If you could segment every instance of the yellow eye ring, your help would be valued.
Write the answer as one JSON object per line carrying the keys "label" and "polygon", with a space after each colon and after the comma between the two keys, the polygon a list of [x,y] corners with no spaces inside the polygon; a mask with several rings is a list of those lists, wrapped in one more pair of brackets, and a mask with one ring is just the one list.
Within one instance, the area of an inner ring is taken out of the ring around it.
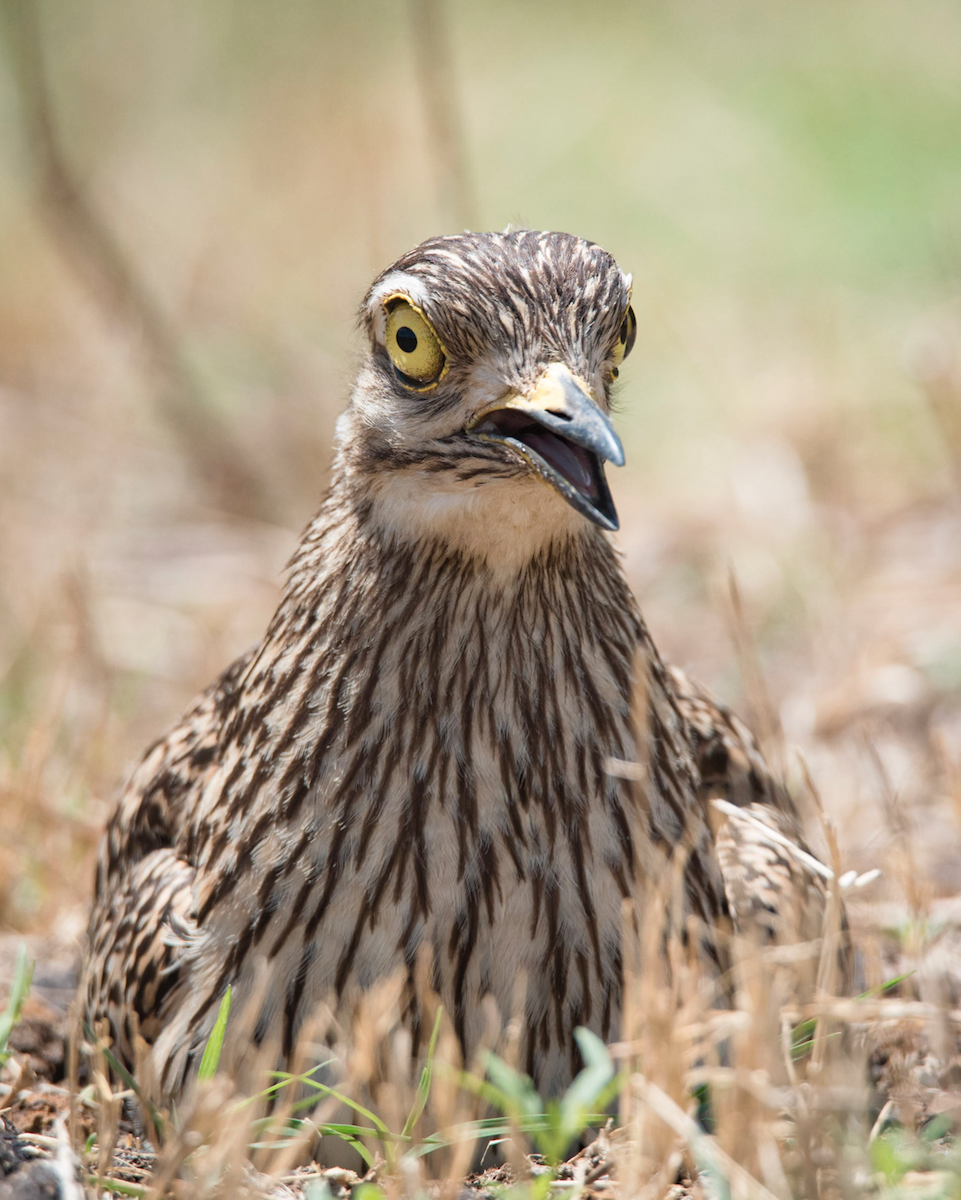
{"label": "yellow eye ring", "polygon": [[403,295],[394,295],[383,301],[386,313],[385,343],[388,355],[401,382],[407,387],[417,391],[427,391],[434,387],[447,373],[448,367],[446,351],[432,326],[422,311]]}
{"label": "yellow eye ring", "polygon": [[632,308],[628,308],[621,325],[611,354],[613,374],[617,377],[618,369],[623,361],[630,353],[636,340],[637,328],[636,318]]}

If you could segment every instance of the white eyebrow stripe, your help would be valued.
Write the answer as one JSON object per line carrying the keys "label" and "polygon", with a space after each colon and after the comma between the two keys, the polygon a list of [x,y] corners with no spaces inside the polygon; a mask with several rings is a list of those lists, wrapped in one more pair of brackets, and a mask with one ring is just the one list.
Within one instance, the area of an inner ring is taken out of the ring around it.
{"label": "white eyebrow stripe", "polygon": [[401,293],[409,297],[418,307],[423,307],[429,299],[430,293],[423,280],[416,276],[402,271],[392,271],[380,281],[370,294],[368,301],[368,315],[379,342],[384,343],[386,328],[386,315],[381,301],[392,294]]}

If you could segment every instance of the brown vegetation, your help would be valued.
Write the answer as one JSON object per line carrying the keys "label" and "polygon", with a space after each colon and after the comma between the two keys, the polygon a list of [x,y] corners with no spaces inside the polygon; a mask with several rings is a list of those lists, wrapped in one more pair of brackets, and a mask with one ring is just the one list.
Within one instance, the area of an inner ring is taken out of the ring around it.
{"label": "brown vegetation", "polygon": [[[622,1123],[559,1172],[554,1193],[671,1195],[688,1172],[713,1160],[735,1196],[956,1195],[958,1170],[951,1139],[961,1102],[958,1062],[961,802],[961,388],[957,300],[957,13],[945,4],[915,18],[887,5],[810,3],[793,12],[614,5],[593,23],[563,5],[519,15],[495,4],[456,9],[422,37],[449,36],[460,70],[421,75],[408,41],[431,8],[340,6],[238,7],[230,21],[214,7],[41,6],[39,31],[61,154],[124,265],[103,279],[103,256],[50,199],[49,161],[36,156],[37,95],[3,80],[0,191],[0,911],[5,979],[23,936],[40,962],[29,1021],[1,1080],[9,1117],[56,1157],[55,1115],[69,1109],[44,1029],[63,1016],[72,941],[82,928],[95,846],[121,774],[193,694],[260,633],[275,601],[277,576],[323,485],[334,421],[350,376],[351,312],[368,279],[397,253],[448,224],[444,187],[495,227],[518,217],[596,237],[633,270],[641,338],[626,375],[620,418],[630,465],[615,485],[628,570],[659,646],[750,719],[811,809],[811,840],[830,863],[813,789],[837,837],[840,873],[885,872],[847,897],[871,998],[794,1003],[785,965],[740,955],[737,1009],[722,1012],[677,952],[671,975],[643,938],[633,976],[634,1016],[615,1055],[631,1070],[621,1094]],[[198,1100],[159,1168],[183,1196],[255,1191],[261,1180],[240,1167],[248,1114],[225,1122],[236,1082],[224,1074]],[[100,1132],[84,1166],[143,1188],[154,1169],[95,1069],[72,1132]],[[468,152],[445,185],[427,132],[438,88],[454,88],[464,116],[443,132]],[[450,1190],[466,1166],[456,1154],[377,1176],[386,1194],[421,1194],[438,1175]],[[258,506],[239,504],[210,460],[226,448],[258,476]],[[437,1081],[422,1133],[464,1121],[465,1094]],[[691,1088],[708,1082],[717,1126],[712,1142],[691,1122]],[[204,456],[185,452],[184,396],[205,412]],[[815,1018],[807,1054],[791,1059],[790,1031]],[[557,94],[560,77],[589,80],[592,100]],[[262,1154],[259,1166],[294,1185],[291,1160]],[[410,1112],[405,1074],[381,1115]],[[506,1151],[516,1177],[530,1173],[519,1143]],[[383,1036],[392,1022],[389,996],[370,1026]],[[166,359],[143,313],[161,313]],[[339,1198],[353,1178],[328,1174],[326,1188]],[[24,1066],[41,1080],[14,1100]],[[893,997],[877,989],[909,971]]]}

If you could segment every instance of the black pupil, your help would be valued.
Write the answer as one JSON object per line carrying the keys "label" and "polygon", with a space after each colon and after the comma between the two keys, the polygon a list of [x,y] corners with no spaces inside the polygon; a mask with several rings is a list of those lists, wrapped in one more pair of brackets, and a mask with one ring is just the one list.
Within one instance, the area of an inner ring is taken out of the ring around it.
{"label": "black pupil", "polygon": [[413,330],[406,326],[402,326],[396,333],[396,341],[398,346],[403,353],[409,354],[416,350],[418,343],[417,337]]}

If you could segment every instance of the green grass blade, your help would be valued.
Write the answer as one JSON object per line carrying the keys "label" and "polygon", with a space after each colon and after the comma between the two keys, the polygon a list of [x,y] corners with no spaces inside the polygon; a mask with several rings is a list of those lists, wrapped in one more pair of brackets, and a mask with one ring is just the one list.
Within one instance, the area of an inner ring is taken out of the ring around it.
{"label": "green grass blade", "polygon": [[232,987],[228,985],[220,1006],[217,1018],[205,1047],[198,1073],[198,1080],[210,1080],[216,1072],[219,1062],[226,1026],[230,1011],[232,995]]}
{"label": "green grass blade", "polygon": [[0,1015],[0,1065],[8,1060],[10,1054],[5,1049],[11,1032],[20,1019],[23,1005],[30,990],[35,963],[28,957],[25,944],[21,944],[19,949],[13,983],[5,1012]]}
{"label": "green grass blade", "polygon": [[341,1127],[335,1125],[322,1124],[315,1127],[321,1136],[330,1135],[340,1137],[346,1142],[351,1145],[360,1156],[369,1169],[374,1165],[374,1158],[361,1139],[346,1131],[347,1127],[343,1127],[345,1132],[340,1131]]}
{"label": "green grass blade", "polygon": [[[294,1107],[294,1111],[316,1106],[321,1096],[328,1096],[336,1099],[354,1112],[370,1121],[376,1128],[371,1134],[382,1140],[398,1140],[397,1135],[392,1134],[384,1123],[371,1111],[337,1090],[313,1080],[304,1078],[303,1082],[315,1089],[316,1095],[297,1102]],[[291,1082],[300,1081],[302,1077],[298,1076],[291,1076],[283,1082]]]}
{"label": "green grass blade", "polygon": [[[286,1087],[293,1085],[301,1084],[323,1090],[325,1086],[317,1083],[309,1077],[314,1073],[330,1065],[336,1060],[330,1059],[318,1063],[314,1066],[299,1074],[283,1071],[275,1070],[265,1073],[275,1081],[254,1095],[246,1097],[236,1102],[234,1108],[238,1111],[250,1105],[266,1100]],[[296,1107],[302,1108],[316,1103],[316,1098],[309,1098],[305,1101],[300,1101]]]}
{"label": "green grass blade", "polygon": [[361,1139],[369,1137],[379,1138],[378,1130],[355,1125],[331,1123],[317,1124],[309,1120],[289,1119],[278,1126],[274,1118],[266,1117],[253,1122],[251,1128],[258,1139],[265,1134],[270,1134],[269,1140],[255,1140],[248,1143],[249,1150],[268,1149],[278,1150],[302,1142],[306,1130],[316,1136],[334,1136],[351,1145],[370,1167],[373,1163],[373,1158]]}
{"label": "green grass blade", "polygon": [[512,1067],[496,1054],[488,1053],[485,1061],[486,1069],[490,1082],[482,1081],[471,1082],[471,1076],[465,1077],[465,1082],[488,1102],[494,1104],[507,1115],[517,1117],[533,1117],[543,1112],[545,1106],[530,1077]]}
{"label": "green grass blade", "polygon": [[443,1009],[439,1008],[436,1016],[428,1049],[427,1061],[422,1071],[416,1098],[403,1128],[401,1138],[407,1138],[421,1115],[427,1102],[432,1076],[434,1056],[443,1014]]}
{"label": "green grass blade", "polygon": [[884,996],[886,992],[898,986],[903,982],[916,974],[916,970],[911,970],[904,973],[879,984],[858,995],[855,999],[859,1001],[875,997]]}
{"label": "green grass blade", "polygon": [[558,1136],[565,1146],[560,1146],[558,1152],[562,1152],[566,1145],[583,1131],[588,1114],[602,1106],[598,1101],[616,1075],[616,1066],[606,1046],[596,1034],[584,1027],[578,1027],[575,1031],[575,1038],[582,1055],[585,1065],[572,1082],[560,1102]]}
{"label": "green grass blade", "polygon": [[87,1183],[92,1186],[119,1195],[135,1197],[144,1197],[148,1195],[148,1187],[108,1177],[92,1174],[87,1176]]}
{"label": "green grass blade", "polygon": [[375,1184],[365,1182],[361,1182],[352,1193],[352,1200],[384,1200],[385,1193],[380,1187]]}
{"label": "green grass blade", "polygon": [[[109,1048],[104,1045],[102,1052],[106,1061],[111,1069],[120,1079],[124,1086],[132,1091],[148,1114],[158,1135],[162,1138],[164,1134],[164,1119],[153,1104],[144,1097],[138,1084],[132,1075]],[[84,1036],[89,1043],[96,1045],[98,1038],[89,1025],[84,1023]]]}

